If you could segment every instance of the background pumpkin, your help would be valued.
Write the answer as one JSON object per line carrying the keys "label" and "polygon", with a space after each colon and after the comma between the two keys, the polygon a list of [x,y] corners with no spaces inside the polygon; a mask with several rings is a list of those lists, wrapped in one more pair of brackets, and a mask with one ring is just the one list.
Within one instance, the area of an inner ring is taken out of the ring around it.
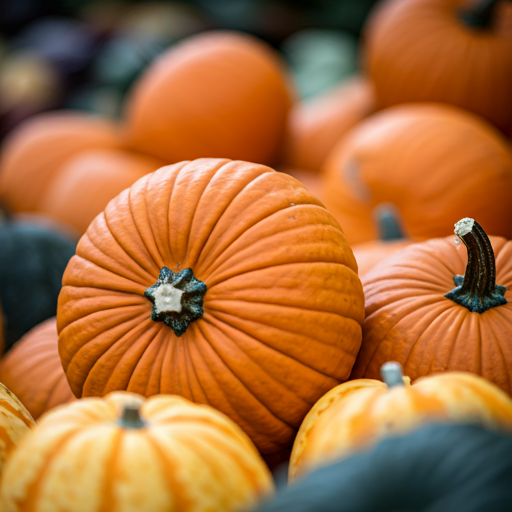
{"label": "background pumpkin", "polygon": [[13,131],[3,144],[0,160],[0,199],[6,208],[14,212],[29,211],[37,211],[42,197],[61,167],[72,157],[82,151],[93,148],[119,148],[119,139],[116,126],[108,120],[83,113],[62,111],[35,116],[26,121]]}
{"label": "background pumpkin", "polygon": [[[479,242],[480,248],[471,239],[472,263],[466,268],[467,252],[463,244],[455,245],[453,235],[444,239],[436,239],[411,246],[390,257],[363,278],[366,307],[366,317],[363,329],[363,343],[352,373],[353,378],[377,378],[381,364],[393,358],[404,366],[404,372],[413,379],[432,373],[455,370],[466,371],[481,375],[512,395],[512,347],[510,343],[512,328],[512,304],[509,299],[512,285],[512,243],[503,238],[491,237],[492,248],[484,241],[481,229],[474,224],[474,233],[463,235]],[[445,296],[462,283],[462,275],[467,276],[467,283],[476,286],[469,293],[469,302],[464,306]],[[481,312],[472,310],[472,299],[479,299],[491,309]],[[497,293],[495,284],[506,287]],[[478,260],[485,261],[485,265],[476,267]],[[496,256],[496,265],[491,257],[493,249]]]}
{"label": "background pumpkin", "polygon": [[392,0],[382,4],[369,23],[366,35],[366,65],[374,87],[378,108],[385,108],[401,103],[427,101],[446,102],[479,114],[503,130],[512,127],[512,46],[512,6],[508,1],[477,0],[472,2],[465,0]]}
{"label": "background pumpkin", "polygon": [[36,420],[45,412],[57,406],[71,401],[75,398],[69,387],[58,353],[58,337],[55,318],[51,318],[34,328],[18,341],[7,355],[0,362],[0,381],[14,393]]}
{"label": "background pumpkin", "polygon": [[400,365],[396,363],[388,363],[382,366],[382,374],[386,383],[377,380],[361,379],[350,381],[334,388],[318,401],[308,414],[302,424],[294,444],[290,461],[289,476],[292,480],[320,465],[324,465],[334,459],[345,458],[355,452],[367,449],[385,437],[407,433],[429,422],[474,422],[493,429],[512,431],[512,400],[503,391],[481,378],[468,373],[451,372],[425,377],[414,382],[412,386],[404,379]]}
{"label": "background pumpkin", "polygon": [[322,185],[319,173],[310,170],[290,168],[280,168],[279,170],[293,177],[303,184],[312,194],[321,199],[322,189]]}
{"label": "background pumpkin", "polygon": [[144,401],[142,397],[128,393],[114,393],[103,399],[81,400],[47,414],[9,459],[1,484],[1,494],[6,512],[24,511],[28,505],[35,512],[47,510],[76,511],[77,499],[92,512],[106,510],[118,512],[141,510],[146,512],[205,511],[233,512],[254,504],[264,495],[270,493],[273,487],[271,475],[247,436],[222,414],[209,407],[196,405],[176,396],[160,396]]}
{"label": "background pumpkin", "polygon": [[323,191],[322,197],[327,207],[339,222],[351,245],[378,238],[378,228],[375,218],[375,208],[382,203],[392,203],[401,217],[404,234],[412,239],[423,239],[447,235],[449,227],[466,215],[477,219],[490,234],[512,237],[512,225],[509,221],[512,217],[512,151],[510,145],[494,128],[475,116],[450,106],[430,104],[412,104],[391,108],[370,117],[353,129],[331,153],[324,168]]}
{"label": "background pumpkin", "polygon": [[267,164],[275,162],[284,134],[286,120],[291,103],[291,92],[282,64],[269,47],[247,35],[227,32],[213,32],[191,37],[160,56],[137,84],[127,103],[126,128],[126,141],[132,148],[158,157],[169,163],[204,157],[218,157],[245,160]]}
{"label": "background pumpkin", "polygon": [[[362,291],[353,255],[338,224],[316,198],[296,180],[264,166],[238,161],[202,159],[166,167],[145,177],[109,203],[104,213],[96,218],[78,244],[77,253],[66,269],[58,309],[59,353],[71,387],[76,396],[103,395],[118,388],[145,394],[175,393],[200,403],[208,403],[228,415],[246,431],[263,454],[270,456],[289,450],[297,428],[310,407],[322,394],[348,377],[359,348],[364,307]],[[165,300],[179,297],[184,288],[183,299],[171,309],[179,312],[164,314]]]}

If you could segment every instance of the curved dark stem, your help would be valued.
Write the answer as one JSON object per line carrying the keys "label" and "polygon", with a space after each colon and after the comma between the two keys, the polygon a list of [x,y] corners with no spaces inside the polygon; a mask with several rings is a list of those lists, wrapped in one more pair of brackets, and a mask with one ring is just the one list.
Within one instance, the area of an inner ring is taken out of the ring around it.
{"label": "curved dark stem", "polygon": [[475,7],[464,10],[460,12],[460,19],[467,25],[476,29],[484,29],[490,26],[494,17],[494,10],[500,0],[480,0]]}
{"label": "curved dark stem", "polygon": [[396,207],[390,203],[384,203],[377,206],[374,211],[379,232],[379,239],[385,241],[397,240],[406,238],[402,229],[399,219],[399,215]]}
{"label": "curved dark stem", "polygon": [[508,303],[504,296],[506,290],[504,286],[496,285],[496,270],[494,253],[490,241],[482,227],[473,219],[465,218],[455,224],[455,234],[465,245],[468,253],[466,270],[464,276],[454,276],[455,288],[444,296],[473,312],[482,313],[490,309]]}
{"label": "curved dark stem", "polygon": [[123,409],[122,414],[117,423],[121,427],[127,429],[139,429],[144,428],[148,425],[142,418],[140,414],[140,406],[135,404],[126,404]]}

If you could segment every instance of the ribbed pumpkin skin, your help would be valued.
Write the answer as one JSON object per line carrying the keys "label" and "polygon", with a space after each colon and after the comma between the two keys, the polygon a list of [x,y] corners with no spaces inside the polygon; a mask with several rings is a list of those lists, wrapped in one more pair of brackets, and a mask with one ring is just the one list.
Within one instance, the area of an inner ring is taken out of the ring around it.
{"label": "ribbed pumpkin skin", "polygon": [[128,101],[126,125],[126,140],[131,147],[163,159],[168,163],[205,157],[218,157],[244,160],[266,164],[275,163],[284,135],[286,119],[291,105],[291,95],[285,74],[280,62],[270,48],[247,35],[225,32],[211,32],[193,37],[163,54],[141,79]]}
{"label": "ribbed pumpkin skin", "polygon": [[363,276],[367,273],[375,266],[388,257],[413,243],[411,240],[406,239],[400,240],[391,240],[390,241],[376,240],[354,245],[352,249],[358,265],[358,273],[361,278]]}
{"label": "ribbed pumpkin skin", "polygon": [[[176,396],[157,396],[143,403],[142,397],[126,393],[114,393],[103,399],[82,400],[48,413],[38,424],[37,428],[28,436],[9,460],[1,485],[1,494],[6,512],[58,510],[62,512],[88,511],[93,512],[167,512],[208,511],[231,512],[255,504],[258,498],[272,491],[273,486],[270,474],[251,442],[239,428],[217,411],[204,406],[198,406]],[[136,429],[121,428],[116,422],[123,404],[141,402],[141,416],[147,423],[146,428]]]}
{"label": "ribbed pumpkin skin", "polygon": [[6,459],[17,445],[21,439],[34,425],[34,421],[30,414],[12,392],[0,382],[0,477],[2,476]]}
{"label": "ribbed pumpkin skin", "polygon": [[512,431],[512,400],[500,389],[480,377],[462,372],[451,372],[422,378],[410,385],[388,388],[382,381],[367,379],[358,379],[337,386],[318,401],[305,418],[295,441],[290,462],[289,475],[292,479],[334,459],[344,458],[378,443],[383,438],[406,433],[430,422],[477,423],[491,429],[503,429]]}
{"label": "ribbed pumpkin skin", "polygon": [[[196,402],[209,404],[227,414],[245,430],[263,454],[275,454],[290,445],[303,417],[318,398],[349,375],[360,345],[365,303],[354,257],[338,224],[316,198],[296,180],[264,166],[238,161],[202,159],[166,167],[138,181],[132,188],[120,194],[88,228],[65,272],[58,308],[59,353],[71,387],[76,396],[100,396],[121,388],[148,396],[159,393],[179,394]],[[175,271],[191,267],[196,277],[207,285],[203,317],[190,324],[179,340],[167,325],[151,320],[152,305],[143,292],[155,283],[163,265]]]}
{"label": "ribbed pumpkin skin", "polygon": [[512,395],[512,347],[510,340],[512,333],[512,242],[499,237],[490,237],[496,258],[496,283],[507,288],[505,296],[509,303],[490,309],[481,314],[473,312],[443,296],[455,287],[452,277],[465,274],[467,258],[466,248],[462,245],[456,246],[453,236],[443,239],[436,239],[413,245],[390,257],[363,278],[366,308],[366,318],[363,328],[363,342],[351,378],[378,378],[381,365],[390,359],[399,362],[404,368],[404,373],[413,379],[433,373],[445,371],[466,371],[481,375]]}
{"label": "ribbed pumpkin skin", "polygon": [[58,336],[56,326],[56,318],[51,318],[33,329],[17,342],[8,354],[0,362],[0,382],[4,383],[18,398],[36,420],[45,412],[59,405],[75,400],[68,383],[58,353]]}
{"label": "ribbed pumpkin skin", "polygon": [[392,0],[383,4],[370,21],[366,36],[366,66],[375,89],[376,102],[379,108],[386,108],[400,103],[428,101],[445,102],[471,111],[480,115],[502,129],[512,127],[512,13],[512,5],[503,0],[496,8],[491,27],[484,30],[470,28],[459,19],[459,11],[472,5],[468,0]]}
{"label": "ribbed pumpkin skin", "polygon": [[494,128],[475,116],[453,107],[436,104],[411,104],[391,108],[368,118],[351,131],[333,151],[326,161],[323,178],[323,201],[342,227],[350,243],[355,244],[379,238],[375,210],[380,203],[392,203],[398,210],[406,237],[422,240],[447,235],[455,223],[463,217],[477,218],[487,233],[512,238],[512,151],[510,145]]}
{"label": "ribbed pumpkin skin", "polygon": [[374,107],[374,95],[370,85],[366,79],[359,77],[346,82],[326,93],[309,101],[295,103],[291,111],[288,122],[287,134],[284,144],[284,151],[283,164],[287,166],[301,168],[319,172],[330,151],[349,130],[373,111]]}
{"label": "ribbed pumpkin skin", "polygon": [[116,148],[120,144],[117,128],[110,121],[80,113],[66,112],[44,114],[31,118],[14,131],[6,140],[2,148],[0,159],[0,199],[5,206],[14,212],[29,211],[37,211],[42,197],[63,164],[79,152],[93,148]]}
{"label": "ribbed pumpkin skin", "polygon": [[84,233],[92,220],[105,208],[109,201],[140,178],[164,165],[162,161],[143,155],[119,149],[106,149],[85,151],[72,158],[64,165],[47,190],[41,200],[39,211],[48,214],[76,230],[80,235]]}

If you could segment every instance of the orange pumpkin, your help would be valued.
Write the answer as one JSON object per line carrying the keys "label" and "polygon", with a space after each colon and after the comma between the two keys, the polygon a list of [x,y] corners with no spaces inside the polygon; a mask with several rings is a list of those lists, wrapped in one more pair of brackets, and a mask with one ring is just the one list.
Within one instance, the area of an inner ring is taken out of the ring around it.
{"label": "orange pumpkin", "polygon": [[5,344],[4,335],[4,328],[3,324],[4,322],[3,315],[4,315],[0,303],[0,357],[3,353]]}
{"label": "orange pumpkin", "polygon": [[287,168],[279,168],[280,171],[285,173],[288,175],[293,177],[303,184],[312,194],[321,199],[322,189],[321,179],[319,173],[309,170],[305,169]]}
{"label": "orange pumpkin", "polygon": [[75,398],[69,387],[58,353],[58,336],[56,328],[56,319],[52,318],[35,327],[19,340],[0,363],[0,382],[4,383],[19,399],[36,420],[45,412],[57,406],[71,401]]}
{"label": "orange pumpkin", "polygon": [[401,217],[404,234],[411,239],[425,239],[448,235],[447,228],[465,215],[478,218],[484,228],[491,234],[512,238],[512,150],[509,144],[493,127],[471,114],[449,106],[429,104],[415,104],[395,107],[369,117],[347,135],[328,158],[324,169],[322,198],[328,208],[341,225],[350,243],[355,244],[378,238],[378,227],[375,214],[377,208],[383,203],[394,205]]}
{"label": "orange pumpkin", "polygon": [[141,177],[156,170],[164,164],[160,161],[147,156],[119,149],[105,149],[84,151],[72,158],[64,165],[48,187],[40,202],[39,211],[49,215],[75,230],[82,235],[94,217],[103,211],[108,202],[123,190],[129,187]]}
{"label": "orange pumpkin", "polygon": [[119,139],[117,129],[110,121],[82,113],[66,112],[45,113],[31,118],[13,131],[4,143],[0,157],[0,199],[7,208],[15,212],[28,211],[37,211],[42,197],[63,165],[71,158],[82,151],[93,148],[114,148],[119,146]]}
{"label": "orange pumpkin", "polygon": [[89,226],[65,272],[58,308],[59,353],[71,387],[76,397],[101,396],[113,390],[124,389],[149,396],[158,393],[173,393],[217,408],[237,422],[265,455],[277,454],[291,446],[295,433],[307,411],[322,394],[348,377],[360,346],[364,301],[355,259],[338,224],[321,203],[294,178],[257,164],[217,159],[201,159],[165,167],[142,179],[115,198]]}
{"label": "orange pumpkin", "polygon": [[286,75],[276,54],[261,42],[247,35],[225,32],[212,32],[194,36],[163,54],[141,79],[128,101],[126,128],[126,141],[134,149],[154,155],[170,163],[205,157],[223,157],[269,164],[276,160],[284,135],[286,120],[291,104],[291,95]]}
{"label": "orange pumpkin", "polygon": [[234,512],[247,509],[273,490],[271,475],[247,436],[231,421],[213,408],[193,404],[179,397],[161,395],[144,401],[143,397],[128,393],[114,393],[103,399],[80,400],[46,414],[31,433],[26,436],[7,462],[0,492],[5,512],[44,511],[75,512],[79,502],[81,509],[93,512],[143,512]]}
{"label": "orange pumpkin", "polygon": [[366,307],[366,318],[363,330],[363,344],[352,374],[353,378],[376,378],[383,363],[390,359],[398,361],[412,379],[442,371],[466,371],[481,375],[512,395],[512,304],[509,299],[512,286],[512,243],[503,238],[491,237],[490,242],[480,225],[472,219],[464,219],[456,224],[455,232],[469,249],[469,257],[463,245],[456,246],[453,236],[412,245],[389,258],[363,278]]}
{"label": "orange pumpkin", "polygon": [[378,108],[384,108],[406,102],[436,101],[449,103],[471,111],[482,116],[503,130],[512,127],[512,23],[512,6],[508,1],[469,0],[390,0],[377,9],[369,24],[366,40],[366,65],[374,87]]}
{"label": "orange pumpkin", "polygon": [[451,372],[422,378],[410,385],[408,378],[404,378],[400,365],[392,361],[382,366],[382,376],[385,383],[378,380],[364,379],[353,380],[340,385],[330,391],[319,400],[307,415],[300,429],[294,444],[289,469],[289,476],[291,480],[333,460],[347,457],[358,451],[365,450],[386,437],[402,435],[431,422],[476,423],[491,429],[512,431],[512,401],[505,393],[482,378],[463,372]]}
{"label": "orange pumpkin", "polygon": [[366,117],[371,114],[374,109],[374,98],[372,88],[366,79],[359,77],[342,83],[337,87],[311,100],[299,102],[294,105],[290,113],[284,147],[283,164],[288,167],[311,170],[319,172],[326,158],[332,149],[349,130]]}
{"label": "orange pumpkin", "polygon": [[2,476],[5,462],[7,458],[23,437],[35,423],[30,414],[12,392],[0,382],[0,477]]}

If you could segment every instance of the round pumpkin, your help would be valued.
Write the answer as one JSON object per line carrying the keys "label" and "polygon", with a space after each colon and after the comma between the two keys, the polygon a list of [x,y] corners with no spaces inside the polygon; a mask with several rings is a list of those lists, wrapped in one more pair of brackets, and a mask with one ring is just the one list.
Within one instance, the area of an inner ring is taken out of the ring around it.
{"label": "round pumpkin", "polygon": [[0,383],[0,477],[2,476],[6,459],[18,444],[23,436],[33,427],[34,421],[30,414],[16,397],[7,387]]}
{"label": "round pumpkin", "polygon": [[39,211],[55,218],[74,229],[79,233],[83,234],[94,217],[103,211],[109,201],[144,175],[153,172],[163,165],[161,161],[147,156],[128,151],[118,149],[87,150],[68,160],[48,187],[40,202]]}
{"label": "round pumpkin", "polygon": [[469,249],[469,255],[463,244],[455,245],[453,236],[412,245],[390,257],[363,278],[366,307],[366,317],[363,329],[363,343],[352,373],[353,378],[377,378],[381,364],[392,358],[404,365],[404,371],[413,379],[432,373],[444,371],[466,371],[481,375],[512,395],[512,305],[510,293],[512,286],[512,242],[499,237],[488,238],[480,225],[472,219],[464,219],[456,224],[455,233]]}
{"label": "round pumpkin", "polygon": [[346,459],[315,471],[278,493],[275,498],[256,510],[260,512],[352,512],[357,511],[376,512],[404,510],[418,512],[440,512],[451,511],[478,512],[509,512],[512,499],[512,435],[499,432],[492,432],[475,425],[443,425],[435,424],[426,426],[407,435],[385,439],[375,447]]}
{"label": "round pumpkin", "polygon": [[119,146],[119,138],[116,126],[108,120],[81,113],[76,113],[70,111],[40,114],[29,119],[16,128],[4,142],[0,156],[0,200],[10,210],[15,212],[28,211],[37,211],[41,199],[61,167],[72,157],[82,151],[93,148],[114,148]]}
{"label": "round pumpkin", "polygon": [[375,90],[376,101],[379,108],[386,108],[400,103],[430,101],[449,103],[478,114],[504,130],[512,127],[512,10],[512,5],[506,1],[474,0],[389,0],[377,9],[369,24],[366,35],[366,66]]}
{"label": "round pumpkin", "polygon": [[148,396],[159,393],[179,394],[195,402],[209,404],[231,417],[246,431],[264,455],[278,454],[289,448],[305,414],[321,395],[348,377],[360,346],[364,301],[355,260],[340,227],[323,205],[296,180],[262,165],[218,159],[201,159],[165,167],[143,178],[114,199],[89,226],[65,272],[58,308],[59,353],[71,387],[76,397],[99,396],[121,388]]}
{"label": "round pumpkin", "polygon": [[294,177],[296,179],[308,189],[312,194],[321,199],[322,190],[322,186],[321,179],[319,173],[309,170],[305,169],[301,169],[291,168],[283,167],[285,168],[279,168],[279,171],[283,172],[290,176]]}
{"label": "round pumpkin", "polygon": [[290,88],[282,64],[275,53],[263,43],[247,35],[227,32],[207,32],[190,38],[161,55],[137,84],[127,103],[126,128],[126,140],[131,147],[163,159],[168,163],[204,157],[218,157],[245,160],[266,164],[273,163],[277,158],[283,139],[287,117],[291,104]]}
{"label": "round pumpkin", "polygon": [[339,222],[351,245],[379,238],[375,212],[382,203],[394,205],[401,217],[404,234],[411,239],[425,239],[448,235],[448,227],[466,215],[477,219],[490,234],[512,238],[512,150],[510,144],[494,128],[472,114],[464,112],[454,107],[432,104],[412,104],[391,108],[368,118],[351,131],[333,151],[327,160],[324,169],[322,197],[327,207]]}
{"label": "round pumpkin", "polygon": [[345,458],[355,452],[365,450],[379,442],[382,438],[406,433],[430,422],[475,422],[491,429],[512,431],[512,400],[504,392],[481,377],[461,372],[451,372],[429,376],[418,380],[411,386],[408,379],[404,378],[401,367],[397,362],[383,364],[381,371],[385,383],[378,380],[368,379],[353,380],[340,385],[330,391],[319,400],[307,415],[295,440],[290,461],[289,476],[291,480],[334,459]]}
{"label": "round pumpkin", "polygon": [[273,485],[270,473],[247,436],[231,421],[213,408],[193,404],[180,397],[163,395],[145,401],[141,396],[128,393],[113,393],[102,399],[81,400],[50,412],[39,421],[37,427],[23,440],[6,465],[0,491],[5,512],[58,510],[62,512],[76,512],[78,502],[83,510],[122,512],[169,512],[206,511],[233,512],[247,508],[272,491]]}
{"label": "round pumpkin", "polygon": [[0,362],[0,381],[12,391],[25,406],[33,418],[37,420],[43,413],[57,406],[71,401],[75,399],[67,381],[58,352],[58,337],[55,318],[51,318],[31,330],[17,342],[7,355]]}
{"label": "round pumpkin", "polygon": [[319,173],[326,158],[332,149],[349,130],[366,117],[371,114],[374,108],[374,101],[373,92],[366,78],[358,77],[343,83],[331,90],[311,100],[298,102],[293,106],[289,116],[286,137],[284,143],[283,165],[293,168],[306,169]]}

